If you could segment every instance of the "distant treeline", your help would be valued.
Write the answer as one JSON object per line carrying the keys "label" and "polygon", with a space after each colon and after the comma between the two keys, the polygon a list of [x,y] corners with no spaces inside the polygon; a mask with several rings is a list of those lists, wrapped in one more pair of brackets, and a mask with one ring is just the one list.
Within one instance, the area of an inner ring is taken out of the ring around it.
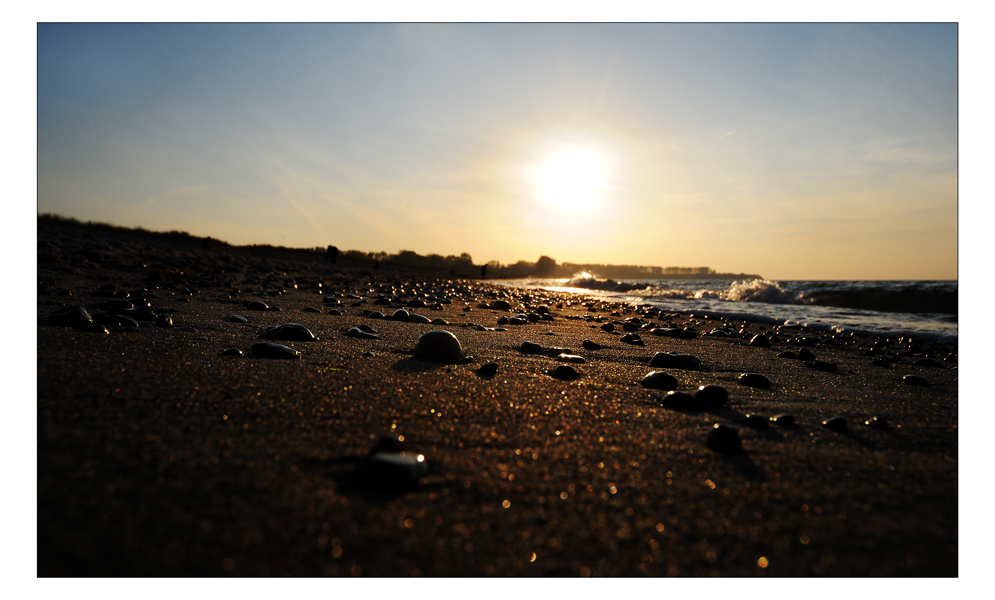
{"label": "distant treeline", "polygon": [[[717,273],[709,267],[675,267],[564,263],[558,264],[555,259],[544,255],[534,262],[520,261],[506,265],[494,260],[482,265],[475,265],[469,253],[444,256],[437,254],[421,255],[407,249],[394,254],[353,250],[339,250],[335,264],[346,266],[360,266],[366,268],[392,268],[426,270],[459,277],[481,277],[503,279],[513,279],[534,277],[549,278],[569,278],[584,271],[601,278],[620,279],[693,278],[759,278],[759,275]],[[39,225],[82,227],[100,231],[154,238],[190,248],[208,248],[214,252],[225,252],[270,258],[316,262],[324,262],[327,247],[295,248],[267,245],[235,246],[221,240],[193,236],[183,231],[156,232],[139,227],[126,227],[92,221],[84,223],[74,218],[51,214],[39,214]]]}

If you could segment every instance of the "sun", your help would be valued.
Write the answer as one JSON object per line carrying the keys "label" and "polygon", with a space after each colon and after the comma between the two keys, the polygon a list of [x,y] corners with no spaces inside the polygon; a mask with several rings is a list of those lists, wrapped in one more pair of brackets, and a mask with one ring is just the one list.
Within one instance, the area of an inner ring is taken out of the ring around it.
{"label": "sun", "polygon": [[534,179],[539,197],[553,207],[581,209],[589,208],[597,204],[603,193],[607,168],[605,156],[593,148],[580,145],[570,145],[560,147],[552,152],[539,164],[534,173]]}

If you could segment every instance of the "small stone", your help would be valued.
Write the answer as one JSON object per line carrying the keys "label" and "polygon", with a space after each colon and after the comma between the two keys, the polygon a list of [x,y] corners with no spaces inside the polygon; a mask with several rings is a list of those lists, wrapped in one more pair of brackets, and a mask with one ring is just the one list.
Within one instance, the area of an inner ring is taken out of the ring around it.
{"label": "small stone", "polygon": [[811,361],[816,359],[815,354],[806,348],[802,348],[798,351],[797,355],[800,360],[807,361]]}
{"label": "small stone", "polygon": [[676,378],[668,373],[660,371],[652,371],[640,380],[640,384],[644,387],[649,389],[670,390],[675,390],[678,386],[678,382]]}
{"label": "small stone", "polygon": [[754,347],[766,348],[770,348],[771,344],[770,339],[765,336],[761,334],[757,334],[749,341],[749,346]]}
{"label": "small stone", "polygon": [[89,325],[83,329],[84,332],[97,333],[109,334],[109,330],[103,325],[94,323]]}
{"label": "small stone", "polygon": [[254,355],[264,358],[295,359],[300,357],[300,353],[295,349],[279,344],[267,342],[257,342],[252,345],[251,350]]}
{"label": "small stone", "polygon": [[760,429],[769,428],[770,420],[765,416],[758,414],[746,414],[745,425],[750,427]]}
{"label": "small stone", "polygon": [[404,489],[417,485],[419,479],[428,474],[428,466],[424,456],[420,454],[411,454],[403,452],[379,452],[370,457],[368,465],[368,475],[373,486],[382,489]]}
{"label": "small stone", "polygon": [[780,414],[770,418],[770,423],[781,426],[791,426],[795,425],[795,420],[792,414]]}
{"label": "small stone", "polygon": [[167,315],[157,315],[155,322],[158,327],[172,327],[173,323],[172,319]]}
{"label": "small stone", "polygon": [[738,380],[738,384],[745,386],[764,388],[771,388],[771,381],[766,377],[757,373],[742,373]]}
{"label": "small stone", "polygon": [[260,301],[250,301],[246,306],[246,310],[259,311],[269,311],[273,309],[270,306],[264,302]]}
{"label": "small stone", "polygon": [[559,361],[577,364],[583,364],[587,361],[582,357],[578,355],[569,354],[565,353],[560,353],[556,357]]}
{"label": "small stone", "polygon": [[693,329],[687,328],[682,329],[678,328],[656,328],[651,331],[654,335],[679,339],[693,339],[697,337],[697,331]]}
{"label": "small stone", "polygon": [[431,324],[432,320],[425,316],[420,314],[412,313],[408,315],[407,320],[408,322],[424,324]]}
{"label": "small stone", "polygon": [[386,318],[384,314],[379,311],[371,311],[365,314],[366,318],[377,319],[382,319]]}
{"label": "small stone", "polygon": [[91,324],[93,320],[91,316],[83,305],[76,305],[66,308],[57,310],[49,314],[48,319],[50,324],[55,325],[80,328],[85,327]]}
{"label": "small stone", "polygon": [[661,399],[661,403],[664,407],[673,409],[684,410],[689,410],[698,408],[698,401],[691,395],[683,392],[671,391]]}
{"label": "small stone", "polygon": [[377,335],[380,333],[371,327],[367,325],[363,324],[357,326],[358,329],[366,333]]}
{"label": "small stone", "polygon": [[[326,313],[325,314],[336,316],[341,316],[345,314],[342,310],[332,308],[334,309],[328,309]],[[382,314],[381,317],[382,319]]]}
{"label": "small stone", "polygon": [[232,347],[224,350],[222,354],[226,356],[237,356],[241,357],[245,354],[241,350],[237,348]]}
{"label": "small stone", "polygon": [[436,318],[431,321],[431,324],[439,326],[448,326],[449,322],[444,319],[440,318]]}
{"label": "small stone", "polygon": [[694,396],[702,406],[711,408],[723,406],[728,400],[729,396],[728,392],[724,387],[717,385],[700,386]]}
{"label": "small stone", "polygon": [[483,365],[476,371],[478,375],[486,377],[488,376],[492,376],[497,373],[498,368],[498,364],[491,362]]}
{"label": "small stone", "polygon": [[312,307],[308,306],[310,307],[306,307],[301,311],[308,313],[321,313],[321,309],[319,309],[315,307]]}
{"label": "small stone", "polygon": [[561,365],[548,372],[549,375],[555,378],[563,380],[570,381],[577,379],[579,377],[579,373],[572,367],[568,365]]}
{"label": "small stone", "polygon": [[585,349],[594,351],[606,348],[606,347],[599,344],[590,340],[583,340],[582,345]]}
{"label": "small stone", "polygon": [[409,313],[404,309],[397,309],[391,314],[390,318],[394,320],[405,321],[408,319]]}
{"label": "small stone", "polygon": [[614,328],[614,324],[610,323],[605,323],[605,324],[601,326],[601,329],[609,333],[614,332],[615,326]]}
{"label": "small stone", "polygon": [[701,363],[700,359],[692,355],[658,352],[654,356],[648,365],[652,367],[672,368],[701,371]]}
{"label": "small stone", "polygon": [[319,339],[314,336],[312,332],[302,325],[297,323],[287,323],[287,324],[271,327],[264,331],[263,337],[270,339],[288,341],[316,341]]}
{"label": "small stone", "polygon": [[629,333],[619,338],[622,342],[634,345],[643,346],[644,342],[638,334],[634,333]]}
{"label": "small stone", "polygon": [[238,323],[247,323],[247,318],[243,316],[237,315],[231,315],[228,320],[229,322]]}
{"label": "small stone", "polygon": [[847,424],[846,420],[842,417],[834,417],[827,420],[822,421],[822,425],[828,429],[838,432],[843,432],[847,431]]}
{"label": "small stone", "polygon": [[544,349],[541,345],[528,341],[524,341],[520,347],[520,351],[524,354],[543,354]]}
{"label": "small stone", "polygon": [[838,367],[836,364],[825,361],[819,360],[812,360],[805,363],[807,367],[826,372],[834,372],[838,371]]}
{"label": "small stone", "polygon": [[433,362],[452,363],[458,362],[462,356],[463,351],[459,341],[452,333],[442,330],[432,330],[421,335],[416,345],[414,352],[416,358]]}
{"label": "small stone", "polygon": [[907,375],[903,377],[903,382],[908,385],[920,386],[924,387],[928,387],[929,385],[928,381],[924,378],[920,376],[916,375]]}
{"label": "small stone", "polygon": [[708,436],[708,444],[710,448],[718,452],[725,453],[740,453],[742,449],[738,432],[735,428],[729,425],[716,423],[713,427]]}
{"label": "small stone", "polygon": [[493,300],[489,306],[485,306],[485,308],[489,308],[495,310],[511,310],[511,305],[507,301],[501,300]]}
{"label": "small stone", "polygon": [[872,429],[881,430],[885,430],[889,428],[889,424],[885,419],[877,417],[872,417],[863,423]]}
{"label": "small stone", "polygon": [[347,330],[346,333],[347,336],[356,338],[361,339],[381,339],[377,335],[369,333],[357,327],[354,327]]}

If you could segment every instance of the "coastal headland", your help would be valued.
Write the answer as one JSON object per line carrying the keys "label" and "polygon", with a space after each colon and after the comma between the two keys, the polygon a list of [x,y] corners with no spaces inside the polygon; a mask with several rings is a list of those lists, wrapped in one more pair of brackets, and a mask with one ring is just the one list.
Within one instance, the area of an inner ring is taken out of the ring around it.
{"label": "coastal headland", "polygon": [[[909,339],[888,339],[667,312],[567,293],[512,289],[423,271],[303,260],[290,251],[257,254],[183,237],[39,219],[37,316],[38,576],[745,576],[958,576],[958,374],[956,345]],[[422,338],[438,329],[458,339],[460,359],[445,354],[449,337]]]}

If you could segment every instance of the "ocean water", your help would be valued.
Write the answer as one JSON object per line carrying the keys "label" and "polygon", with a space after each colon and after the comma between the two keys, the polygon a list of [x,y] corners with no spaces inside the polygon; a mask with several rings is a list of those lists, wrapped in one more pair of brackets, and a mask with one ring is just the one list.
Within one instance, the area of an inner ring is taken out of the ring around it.
{"label": "ocean water", "polygon": [[493,280],[498,284],[521,288],[544,289],[600,297],[608,301],[655,305],[668,312],[701,314],[775,324],[798,324],[824,331],[868,333],[885,337],[911,336],[936,341],[957,343],[957,281],[783,281],[757,280],[742,281],[687,279],[641,280],[618,280],[602,279],[587,273],[580,273],[569,279],[537,279]]}

